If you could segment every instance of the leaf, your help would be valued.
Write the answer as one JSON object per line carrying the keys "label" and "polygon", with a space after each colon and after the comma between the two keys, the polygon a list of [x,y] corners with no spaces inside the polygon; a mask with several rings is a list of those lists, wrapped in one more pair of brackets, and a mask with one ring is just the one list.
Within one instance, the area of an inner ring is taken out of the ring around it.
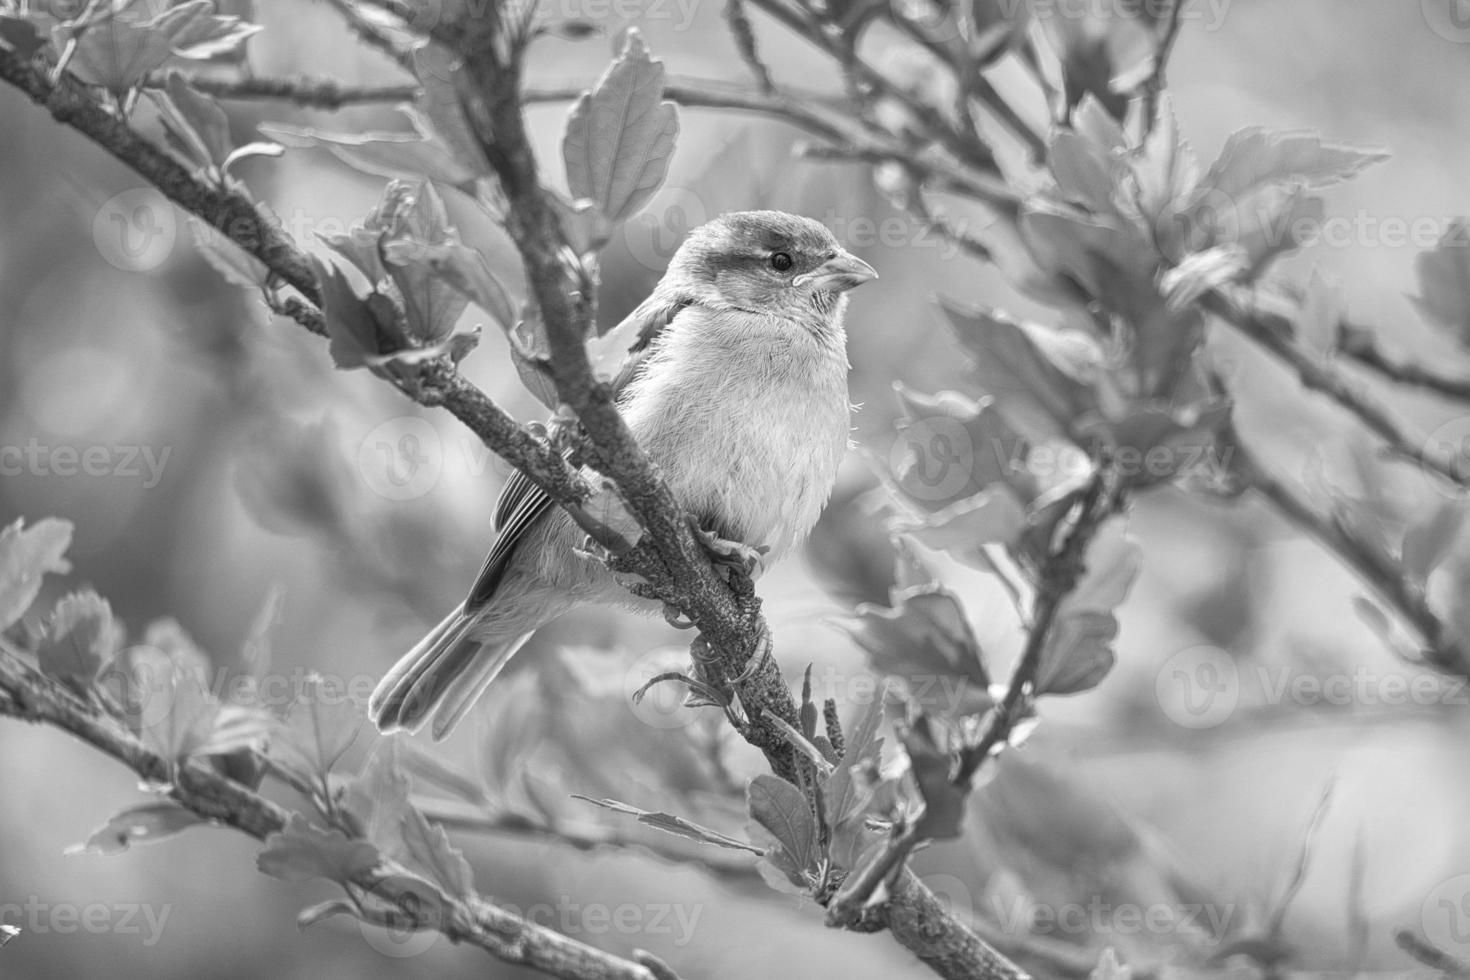
{"label": "leaf", "polygon": [[85,695],[107,661],[111,659],[121,641],[120,631],[114,623],[109,603],[90,589],[64,596],[57,604],[36,652],[38,663],[44,674],[62,681],[74,690]]}
{"label": "leaf", "polygon": [[833,841],[845,830],[853,829],[860,834],[862,827],[852,828],[853,823],[859,823],[871,796],[871,788],[858,780],[855,772],[856,768],[867,766],[876,771],[881,761],[882,739],[877,735],[884,716],[884,698],[875,695],[847,732],[844,754],[822,785],[827,820],[833,832]]}
{"label": "leaf", "polygon": [[478,139],[469,124],[453,81],[461,67],[451,53],[441,45],[430,43],[413,48],[413,70],[423,89],[416,103],[438,140],[450,149],[454,157],[480,176],[489,176],[493,173]]}
{"label": "leaf", "polygon": [[0,531],[0,630],[7,629],[21,618],[34,602],[40,590],[43,576],[48,573],[66,574],[71,570],[71,565],[63,556],[71,544],[73,529],[71,522],[55,518],[44,518],[26,530],[20,518]]}
{"label": "leaf", "polygon": [[262,30],[261,26],[249,23],[236,16],[214,14],[214,3],[179,4],[156,20],[158,24],[169,34],[174,54],[190,60],[206,60],[237,52],[247,39]]}
{"label": "leaf", "polygon": [[1096,406],[1097,397],[1090,384],[1102,367],[1103,353],[1094,340],[1077,331],[1058,331],[1013,319],[1001,311],[968,308],[941,298],[941,308],[962,345],[972,355],[976,381],[983,390],[995,397],[1006,418],[1032,438],[1045,434],[1065,433],[1071,420]]}
{"label": "leaf", "polygon": [[[20,17],[9,15],[0,15],[0,42],[22,59],[27,61],[46,46],[47,40],[31,22]],[[0,938],[0,945],[3,945],[3,938]]]}
{"label": "leaf", "polygon": [[181,74],[172,70],[168,75],[163,92],[151,91],[147,94],[159,108],[166,133],[174,147],[200,168],[212,169],[217,175],[233,149],[228,118],[216,101],[192,88]]}
{"label": "leaf", "polygon": [[1088,421],[1078,427],[1078,438],[1093,437],[1100,445],[1094,455],[1109,454],[1117,471],[1130,487],[1141,489],[1172,481],[1203,478],[1207,481],[1219,478],[1230,462],[1229,448],[1221,447],[1216,437],[1231,415],[1233,404],[1224,398],[1183,406],[1164,401],[1144,400],[1134,402],[1127,414],[1115,421]]}
{"label": "leaf", "polygon": [[613,799],[596,799],[573,793],[573,798],[616,812],[634,816],[640,823],[679,837],[702,843],[707,843],[730,849],[746,851],[757,854],[764,853],[762,849],[730,836],[702,826],[677,815],[661,812],[646,811]]}
{"label": "leaf", "polygon": [[1106,676],[1116,659],[1111,644],[1119,628],[1113,611],[1125,600],[1142,564],[1141,548],[1126,532],[1125,522],[1116,519],[1104,526],[1089,547],[1085,559],[1086,569],[1075,589],[1061,601],[1036,674],[1034,689],[1036,694],[1070,694],[1092,689]]}
{"label": "leaf", "polygon": [[907,698],[925,709],[951,714],[973,714],[986,710],[992,703],[988,690],[990,681],[981,650],[955,594],[936,583],[900,592],[889,609],[866,603],[858,605],[853,618],[840,623],[866,652],[874,669],[903,683]]}
{"label": "leaf", "polygon": [[418,180],[426,179],[465,189],[473,189],[479,176],[459,161],[448,147],[436,139],[426,139],[422,134],[397,132],[333,133],[309,127],[300,127],[279,123],[263,123],[258,128],[260,132],[289,147],[323,147],[353,169],[379,177]]}
{"label": "leaf", "polygon": [[460,247],[434,247],[425,250],[423,257],[435,274],[461,292],[495,320],[497,326],[504,330],[510,330],[519,319],[508,289],[492,269],[487,259],[475,249]]}
{"label": "leaf", "polygon": [[1420,293],[1413,301],[1424,316],[1437,326],[1447,330],[1462,347],[1470,347],[1470,219],[1458,218],[1451,223],[1435,249],[1421,253],[1415,261]]}
{"label": "leaf", "polygon": [[472,871],[462,852],[451,844],[443,827],[431,825],[425,816],[417,809],[409,808],[405,815],[402,837],[412,858],[452,895],[469,901],[475,895]]}
{"label": "leaf", "polygon": [[379,863],[378,850],[369,842],[349,839],[338,830],[324,830],[310,823],[300,813],[293,813],[284,829],[268,836],[264,848],[257,857],[257,867],[263,873],[289,882],[301,882],[317,878],[325,878],[346,886],[353,878],[370,871]]}
{"label": "leaf", "polygon": [[1220,155],[1201,183],[1201,190],[1215,191],[1240,205],[1246,198],[1273,184],[1299,184],[1316,188],[1328,186],[1353,178],[1369,166],[1388,159],[1389,154],[1383,150],[1357,147],[1324,141],[1319,134],[1304,131],[1274,132],[1256,126],[1235,132],[1227,141]]}
{"label": "leaf", "polygon": [[965,811],[966,789],[951,782],[952,757],[946,747],[940,745],[935,730],[937,722],[928,714],[920,714],[911,725],[900,727],[898,733],[908,755],[911,775],[924,803],[923,812],[913,824],[913,833],[921,839],[946,839],[956,837],[961,833]]}
{"label": "leaf", "polygon": [[409,800],[410,783],[399,762],[398,739],[390,737],[379,742],[360,772],[348,782],[342,793],[341,802],[357,828],[357,834],[375,845],[381,854],[393,860],[400,860],[407,850],[403,834],[404,821],[410,809]]}
{"label": "leaf", "polygon": [[[311,260],[322,290],[323,299],[322,308],[329,339],[329,352],[337,368],[348,369],[369,366],[381,353],[379,336],[386,297],[372,292],[367,300],[359,296],[338,267],[312,255]],[[373,303],[374,297],[382,302]]]}
{"label": "leaf", "polygon": [[[1014,510],[1023,509],[1039,492],[1028,465],[1032,445],[1010,425],[993,400],[976,401],[953,391],[924,396],[900,386],[898,390],[905,416],[896,423],[897,437],[886,461],[877,461],[879,474],[908,512],[894,520],[900,527],[931,529],[930,542],[937,539],[962,558],[964,550],[983,540],[994,540],[1005,531],[1005,515],[995,509],[976,514],[982,508],[1005,506],[1000,497],[1008,495],[1014,499]],[[956,534],[946,535],[938,529],[957,521]],[[960,536],[961,530],[979,535],[979,539]]]}
{"label": "leaf", "polygon": [[204,818],[172,801],[154,801],[126,807],[116,813],[103,825],[92,832],[84,842],[69,847],[64,851],[68,855],[86,853],[113,855],[127,851],[132,844],[156,842],[175,835],[190,827],[208,822]]}
{"label": "leaf", "polygon": [[1409,527],[1404,536],[1401,549],[1401,562],[1404,572],[1423,589],[1429,577],[1455,545],[1466,518],[1466,511],[1461,501],[1442,502],[1430,517]]}
{"label": "leaf", "polygon": [[796,887],[805,887],[807,873],[816,867],[817,827],[809,805],[801,790],[794,785],[774,775],[762,773],[756,776],[747,789],[748,812],[757,826],[770,836],[773,846],[765,851],[765,855]]}
{"label": "leaf", "polygon": [[619,223],[640,209],[656,192],[666,176],[679,127],[675,105],[663,100],[664,65],[651,58],[639,32],[629,29],[622,51],[591,91],[583,93],[568,114],[562,146],[571,197],[591,199],[609,223]]}
{"label": "leaf", "polygon": [[313,675],[306,679],[302,694],[293,705],[285,721],[278,729],[267,753],[272,760],[292,767],[309,778],[324,780],[355,740],[364,722],[364,715],[344,691],[329,692],[321,677]]}
{"label": "leaf", "polygon": [[1075,131],[1059,128],[1053,135],[1048,146],[1048,165],[1060,190],[1068,200],[1085,206],[1093,212],[1115,212],[1114,196],[1116,184],[1116,172],[1119,168],[1111,147],[1096,145]]}
{"label": "leaf", "polygon": [[105,88],[120,100],[141,83],[149,73],[161,67],[173,55],[172,38],[154,22],[140,21],[137,10],[145,9],[141,5],[133,10],[104,9],[102,13],[83,24],[64,23],[52,28],[53,43],[62,50],[70,43],[75,44],[67,68],[85,82]]}

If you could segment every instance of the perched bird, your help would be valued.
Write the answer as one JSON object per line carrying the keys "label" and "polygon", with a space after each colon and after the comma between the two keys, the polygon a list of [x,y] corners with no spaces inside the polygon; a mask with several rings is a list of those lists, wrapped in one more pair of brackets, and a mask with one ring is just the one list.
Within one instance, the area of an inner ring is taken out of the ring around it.
{"label": "perched bird", "polygon": [[[660,467],[674,496],[703,528],[726,540],[768,547],[767,562],[789,552],[808,536],[830,494],[850,436],[844,322],[847,291],[877,276],[871,266],[844,250],[821,223],[779,211],[728,213],[694,230],[677,251],[657,288],[606,338],[626,352],[616,383],[620,410],[635,438]],[[633,595],[604,567],[575,553],[586,532],[519,472],[505,486],[494,516],[499,536],[466,599],[389,671],[370,698],[369,711],[380,730],[418,730],[432,715],[434,738],[447,736],[533,631],[582,602],[607,602],[655,613],[660,605]]]}

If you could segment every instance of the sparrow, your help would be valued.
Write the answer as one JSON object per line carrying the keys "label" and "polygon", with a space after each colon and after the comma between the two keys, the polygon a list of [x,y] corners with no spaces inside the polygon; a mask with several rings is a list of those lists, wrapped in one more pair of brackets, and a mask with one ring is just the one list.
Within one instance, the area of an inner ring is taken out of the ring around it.
{"label": "sparrow", "polygon": [[[727,213],[691,231],[650,296],[603,339],[622,365],[614,380],[620,412],[635,438],[661,470],[674,497],[703,530],[725,541],[764,549],[764,565],[778,560],[804,542],[829,498],[851,435],[844,322],[848,291],[878,276],[871,266],[842,248],[824,224],[777,210]],[[502,491],[493,519],[498,536],[466,598],[384,676],[369,699],[369,712],[380,731],[419,731],[429,720],[435,741],[449,735],[533,631],[582,603],[609,603],[652,614],[662,605],[634,595],[580,549],[586,533],[523,473],[515,472]]]}

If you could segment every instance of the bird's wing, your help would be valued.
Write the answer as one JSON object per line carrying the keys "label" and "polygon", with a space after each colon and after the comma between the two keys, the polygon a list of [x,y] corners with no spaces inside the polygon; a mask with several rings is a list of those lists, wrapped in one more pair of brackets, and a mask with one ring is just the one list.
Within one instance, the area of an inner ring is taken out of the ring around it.
{"label": "bird's wing", "polygon": [[[657,290],[618,325],[588,345],[594,373],[606,375],[616,370],[613,382],[614,393],[621,393],[637,374],[655,337],[684,309],[697,301],[692,296],[664,294]],[[465,611],[476,610],[491,598],[500,582],[515,548],[553,505],[552,499],[522,472],[515,470],[503,489],[494,513],[494,525],[499,534],[465,601]]]}

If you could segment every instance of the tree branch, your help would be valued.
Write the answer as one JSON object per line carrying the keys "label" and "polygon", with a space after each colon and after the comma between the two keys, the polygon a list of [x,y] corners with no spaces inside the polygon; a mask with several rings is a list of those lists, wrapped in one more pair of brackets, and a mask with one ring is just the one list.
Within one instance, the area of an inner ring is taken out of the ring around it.
{"label": "tree branch", "polygon": [[1304,494],[1273,474],[1258,461],[1239,438],[1227,433],[1233,450],[1232,467],[1244,483],[1267,500],[1293,523],[1316,539],[1345,562],[1368,588],[1394,609],[1419,636],[1424,647],[1423,662],[1441,671],[1470,677],[1470,653],[1461,647],[1450,628],[1429,605],[1423,589],[1404,574],[1400,562],[1375,543],[1361,535],[1352,525],[1313,505]]}
{"label": "tree branch", "polygon": [[[31,666],[13,651],[0,648],[0,715],[56,726],[127,766],[146,783],[170,786],[168,797],[200,816],[263,841],[286,827],[292,813],[226,777],[196,758],[175,766],[145,746],[118,721]],[[663,980],[669,975],[637,962],[614,956],[524,919],[502,907],[482,899],[464,900],[448,894],[428,880],[391,860],[382,859],[377,866],[353,879],[353,884],[372,894],[387,880],[413,879],[417,889],[438,899],[439,909],[420,911],[406,908],[390,917],[396,927],[410,921],[416,928],[435,929],[453,941],[477,946],[498,959],[569,980]]]}
{"label": "tree branch", "polygon": [[[412,101],[420,90],[419,84],[351,85],[336,79],[322,77],[274,78],[251,76],[236,78],[223,78],[197,73],[187,75],[189,85],[206,94],[226,100],[250,100],[263,99],[289,101],[303,107],[332,110],[355,104]],[[165,80],[156,75],[148,80],[147,87],[162,88]]]}
{"label": "tree branch", "polygon": [[1411,461],[1461,487],[1470,486],[1470,474],[1463,473],[1452,455],[1428,444],[1426,439],[1411,432],[1405,424],[1358,383],[1342,374],[1327,361],[1296,340],[1294,324],[1282,316],[1253,309],[1238,297],[1220,289],[1202,295],[1199,302],[1205,311],[1221,319],[1296,372],[1303,386],[1322,393],[1350,412],[1370,431],[1384,441],[1393,453]]}
{"label": "tree branch", "polygon": [[1408,361],[1391,355],[1378,344],[1373,329],[1357,324],[1344,323],[1339,326],[1338,348],[1343,354],[1386,379],[1408,387],[1417,387],[1453,400],[1470,401],[1470,377],[1463,374],[1448,374],[1425,365]]}

